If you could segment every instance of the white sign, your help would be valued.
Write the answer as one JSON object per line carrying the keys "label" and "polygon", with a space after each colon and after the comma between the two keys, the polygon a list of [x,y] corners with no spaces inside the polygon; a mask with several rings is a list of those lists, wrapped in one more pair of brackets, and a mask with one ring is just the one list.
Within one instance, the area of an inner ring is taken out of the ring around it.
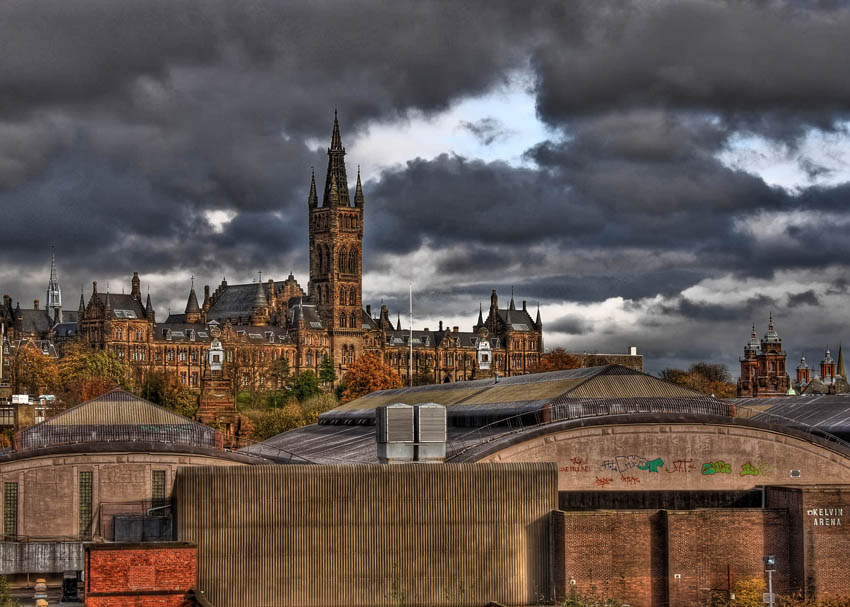
{"label": "white sign", "polygon": [[812,518],[812,526],[841,526],[841,518],[843,515],[843,508],[814,508],[807,510],[807,515]]}

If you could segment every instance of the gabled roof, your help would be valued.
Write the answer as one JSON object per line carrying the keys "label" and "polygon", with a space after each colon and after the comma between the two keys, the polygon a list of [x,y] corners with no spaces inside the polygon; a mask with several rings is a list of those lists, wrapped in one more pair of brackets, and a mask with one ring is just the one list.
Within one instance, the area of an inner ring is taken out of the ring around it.
{"label": "gabled roof", "polygon": [[107,393],[69,409],[47,420],[39,425],[54,426],[107,425],[201,425],[174,412],[154,404],[122,389],[115,389]]}
{"label": "gabled roof", "polygon": [[16,447],[22,450],[81,443],[136,442],[167,443],[206,447],[217,447],[221,442],[219,434],[214,429],[177,414],[121,389],[116,389],[72,408],[21,432],[20,442],[16,441]]}

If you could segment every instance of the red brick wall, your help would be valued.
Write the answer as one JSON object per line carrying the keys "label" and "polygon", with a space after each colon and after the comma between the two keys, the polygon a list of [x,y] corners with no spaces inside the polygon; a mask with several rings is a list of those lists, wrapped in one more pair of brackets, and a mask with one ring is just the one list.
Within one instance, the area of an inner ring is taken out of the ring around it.
{"label": "red brick wall", "polygon": [[835,596],[850,597],[850,575],[848,575],[848,555],[850,555],[850,489],[837,489],[819,488],[802,490],[802,506],[800,514],[802,519],[804,560],[806,565],[805,580],[806,591],[820,597]]}
{"label": "red brick wall", "polygon": [[126,545],[96,545],[88,548],[86,554],[86,604],[90,607],[182,607],[192,605],[187,593],[196,585],[197,559],[197,549],[193,546],[180,543],[153,543]]}
{"label": "red brick wall", "polygon": [[572,590],[580,593],[620,599],[634,607],[647,607],[664,604],[664,528],[663,515],[657,511],[632,511],[553,512],[554,586],[558,600]]}
{"label": "red brick wall", "polygon": [[732,584],[741,578],[758,577],[764,579],[763,556],[770,554],[777,556],[777,571],[774,575],[774,592],[786,594],[789,590],[789,568],[790,564],[787,522],[787,512],[780,510],[723,509],[715,510],[667,511],[669,594],[671,607],[705,604],[708,592],[702,589],[728,590],[728,577],[731,572]]}

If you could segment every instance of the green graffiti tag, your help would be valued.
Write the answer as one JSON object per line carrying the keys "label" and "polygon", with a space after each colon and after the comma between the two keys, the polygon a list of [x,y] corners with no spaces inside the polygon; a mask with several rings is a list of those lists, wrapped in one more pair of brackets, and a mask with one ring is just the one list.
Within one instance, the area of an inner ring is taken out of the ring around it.
{"label": "green graffiti tag", "polygon": [[750,475],[757,476],[759,475],[759,469],[748,462],[742,466],[742,469],[740,473],[740,476]]}
{"label": "green graffiti tag", "polygon": [[637,465],[637,468],[641,470],[647,470],[650,472],[659,472],[659,468],[664,465],[663,460],[659,457],[650,461],[646,461],[641,464]]}
{"label": "green graffiti tag", "polygon": [[731,474],[731,464],[721,460],[704,463],[702,467],[702,475],[727,474]]}

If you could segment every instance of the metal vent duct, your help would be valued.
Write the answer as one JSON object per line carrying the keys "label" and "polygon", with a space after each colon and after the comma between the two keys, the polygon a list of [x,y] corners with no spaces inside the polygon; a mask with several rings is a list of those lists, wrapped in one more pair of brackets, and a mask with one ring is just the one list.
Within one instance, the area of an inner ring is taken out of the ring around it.
{"label": "metal vent duct", "polygon": [[397,403],[376,408],[376,436],[379,461],[383,463],[399,463],[412,462],[414,458],[414,410],[411,406],[401,403]]}
{"label": "metal vent duct", "polygon": [[414,420],[416,451],[416,461],[437,463],[445,460],[447,429],[446,407],[435,403],[424,403],[414,406]]}

